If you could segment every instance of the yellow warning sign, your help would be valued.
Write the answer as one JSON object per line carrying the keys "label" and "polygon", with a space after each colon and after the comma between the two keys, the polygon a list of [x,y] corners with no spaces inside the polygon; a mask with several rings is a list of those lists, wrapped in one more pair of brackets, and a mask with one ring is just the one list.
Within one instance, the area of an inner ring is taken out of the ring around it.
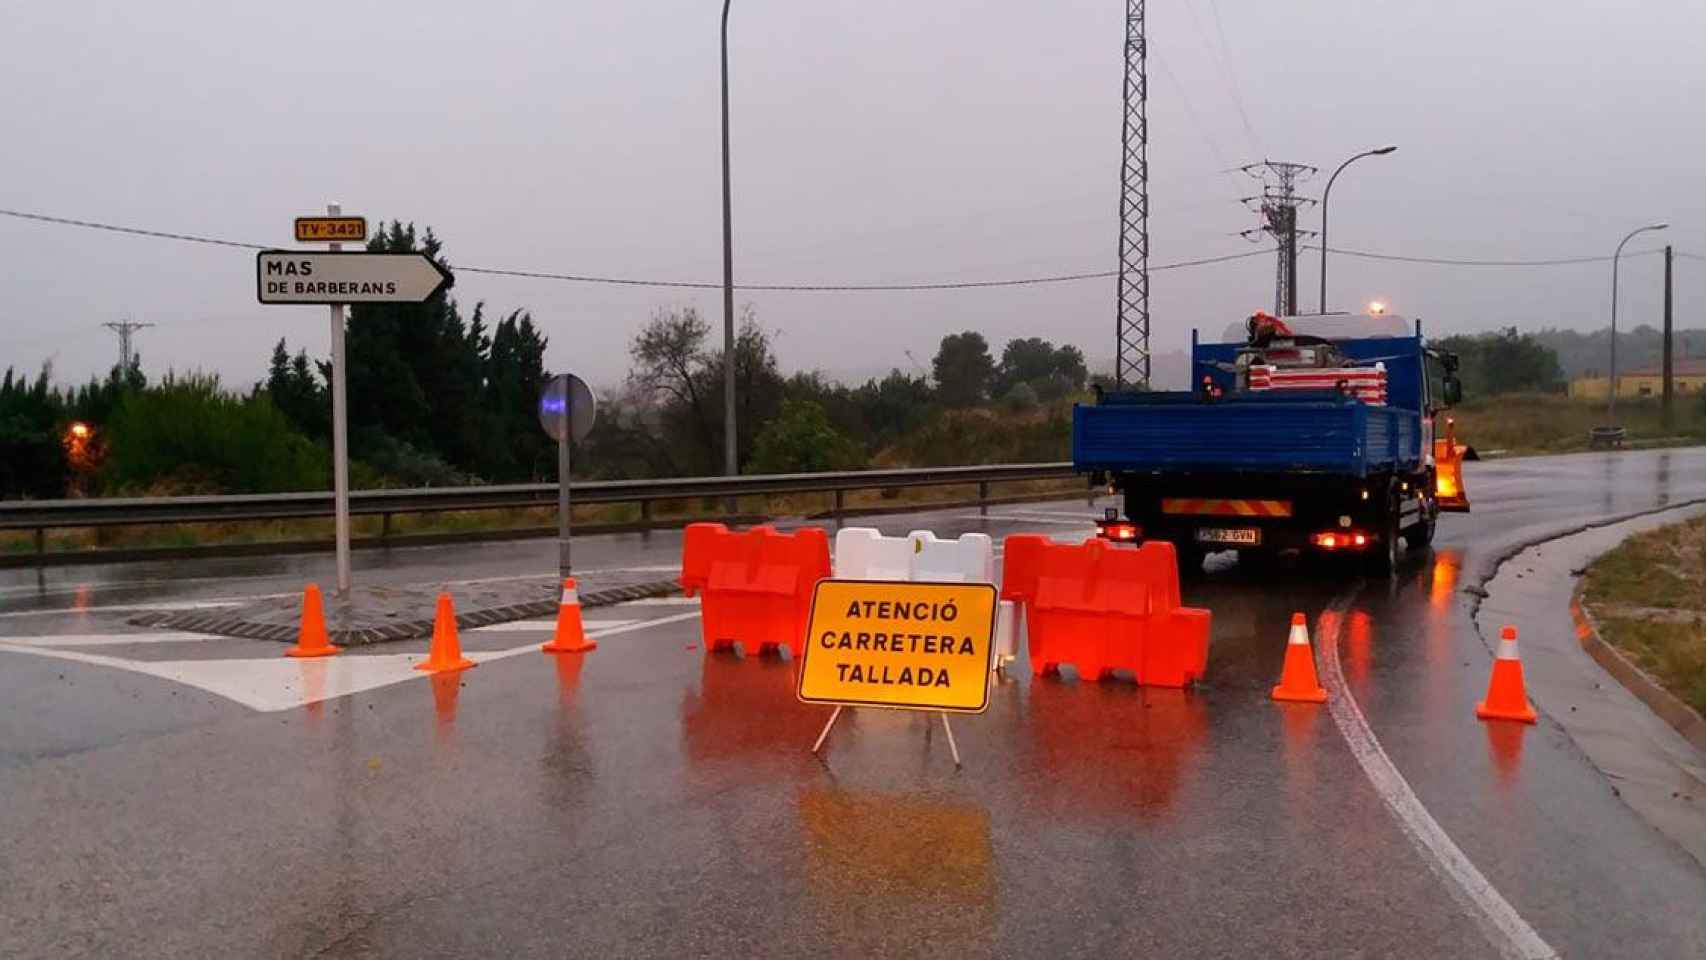
{"label": "yellow warning sign", "polygon": [[816,585],[806,642],[800,666],[798,697],[807,702],[973,713],[986,709],[993,662],[993,637],[997,591],[992,583],[930,583],[825,579]]}
{"label": "yellow warning sign", "polygon": [[364,242],[367,237],[367,224],[364,217],[301,217],[295,219],[295,241],[300,242]]}

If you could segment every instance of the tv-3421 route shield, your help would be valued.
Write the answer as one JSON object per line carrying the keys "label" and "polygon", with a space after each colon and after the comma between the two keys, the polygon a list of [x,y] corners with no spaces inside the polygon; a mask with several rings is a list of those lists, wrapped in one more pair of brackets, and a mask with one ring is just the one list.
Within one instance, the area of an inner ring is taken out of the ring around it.
{"label": "tv-3421 route shield", "polygon": [[313,251],[266,250],[257,254],[257,298],[263,304],[415,303],[425,301],[454,284],[454,277],[429,257],[419,252]]}

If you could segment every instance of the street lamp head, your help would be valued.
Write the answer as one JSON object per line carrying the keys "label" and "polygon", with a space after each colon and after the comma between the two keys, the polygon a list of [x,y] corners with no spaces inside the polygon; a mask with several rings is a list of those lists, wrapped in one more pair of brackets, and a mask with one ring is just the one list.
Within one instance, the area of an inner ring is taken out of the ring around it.
{"label": "street lamp head", "polygon": [[1386,155],[1395,152],[1397,148],[1395,145],[1389,145],[1372,151],[1370,152],[1374,155]]}
{"label": "street lamp head", "polygon": [[1668,222],[1662,222],[1648,226],[1646,229],[1655,231],[1667,229],[1669,225]]}

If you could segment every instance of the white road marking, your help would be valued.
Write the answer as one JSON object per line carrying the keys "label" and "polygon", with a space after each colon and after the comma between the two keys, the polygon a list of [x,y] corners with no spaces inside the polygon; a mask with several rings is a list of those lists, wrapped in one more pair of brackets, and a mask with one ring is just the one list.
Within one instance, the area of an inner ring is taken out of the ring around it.
{"label": "white road marking", "polygon": [[1455,899],[1477,913],[1503,956],[1525,960],[1547,960],[1559,956],[1481,873],[1430,814],[1379,743],[1344,679],[1337,649],[1346,614],[1360,587],[1334,599],[1317,623],[1316,647],[1321,664],[1321,680],[1328,693],[1329,711],[1361,768],[1401,825],[1403,831],[1436,874],[1446,880]]}
{"label": "white road marking", "polygon": [[118,646],[186,642],[201,642],[229,639],[221,636],[199,633],[168,633],[139,632],[135,633],[100,634],[67,634],[4,638],[6,642],[33,647],[104,646]]}
{"label": "white road marking", "polygon": [[90,614],[135,611],[184,611],[233,607],[259,600],[301,595],[297,593],[276,593],[202,601],[187,601],[140,603],[123,603],[108,605],[95,605],[0,612],[0,618],[11,618],[71,614]]}
{"label": "white road marking", "polygon": [[626,602],[624,605],[636,604],[655,605],[699,606],[703,599],[698,596],[691,597],[681,596],[666,596]]}
{"label": "white road marking", "polygon": [[[348,653],[335,657],[295,660],[283,656],[213,660],[139,661],[74,650],[29,645],[18,641],[34,638],[5,638],[0,641],[0,651],[28,654],[125,670],[196,687],[261,712],[276,712],[428,676],[413,667],[425,656],[424,652],[380,654]],[[598,639],[699,617],[695,611],[587,631],[588,638]],[[498,651],[464,651],[464,657],[483,664],[531,653],[542,656],[537,641]]]}

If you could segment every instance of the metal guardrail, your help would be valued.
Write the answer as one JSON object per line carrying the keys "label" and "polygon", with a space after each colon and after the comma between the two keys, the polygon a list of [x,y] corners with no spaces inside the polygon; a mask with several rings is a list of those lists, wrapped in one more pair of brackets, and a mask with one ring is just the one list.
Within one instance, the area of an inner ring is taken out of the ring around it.
{"label": "metal guardrail", "polygon": [[[627,529],[646,529],[679,525],[686,520],[653,518],[653,505],[659,501],[814,493],[833,494],[832,518],[861,511],[846,508],[845,494],[858,490],[977,485],[976,505],[988,511],[991,484],[1066,478],[1075,475],[1070,462],[876,470],[838,472],[571,483],[570,491],[575,504],[639,504],[641,520]],[[325,518],[333,516],[333,494],[328,492],[146,498],[111,498],[0,502],[0,530],[32,530],[35,536],[34,560],[46,556],[45,533],[51,529]],[[474,487],[355,491],[350,498],[351,515],[383,517],[381,541],[389,536],[392,515],[556,506],[557,484],[519,484]]]}

